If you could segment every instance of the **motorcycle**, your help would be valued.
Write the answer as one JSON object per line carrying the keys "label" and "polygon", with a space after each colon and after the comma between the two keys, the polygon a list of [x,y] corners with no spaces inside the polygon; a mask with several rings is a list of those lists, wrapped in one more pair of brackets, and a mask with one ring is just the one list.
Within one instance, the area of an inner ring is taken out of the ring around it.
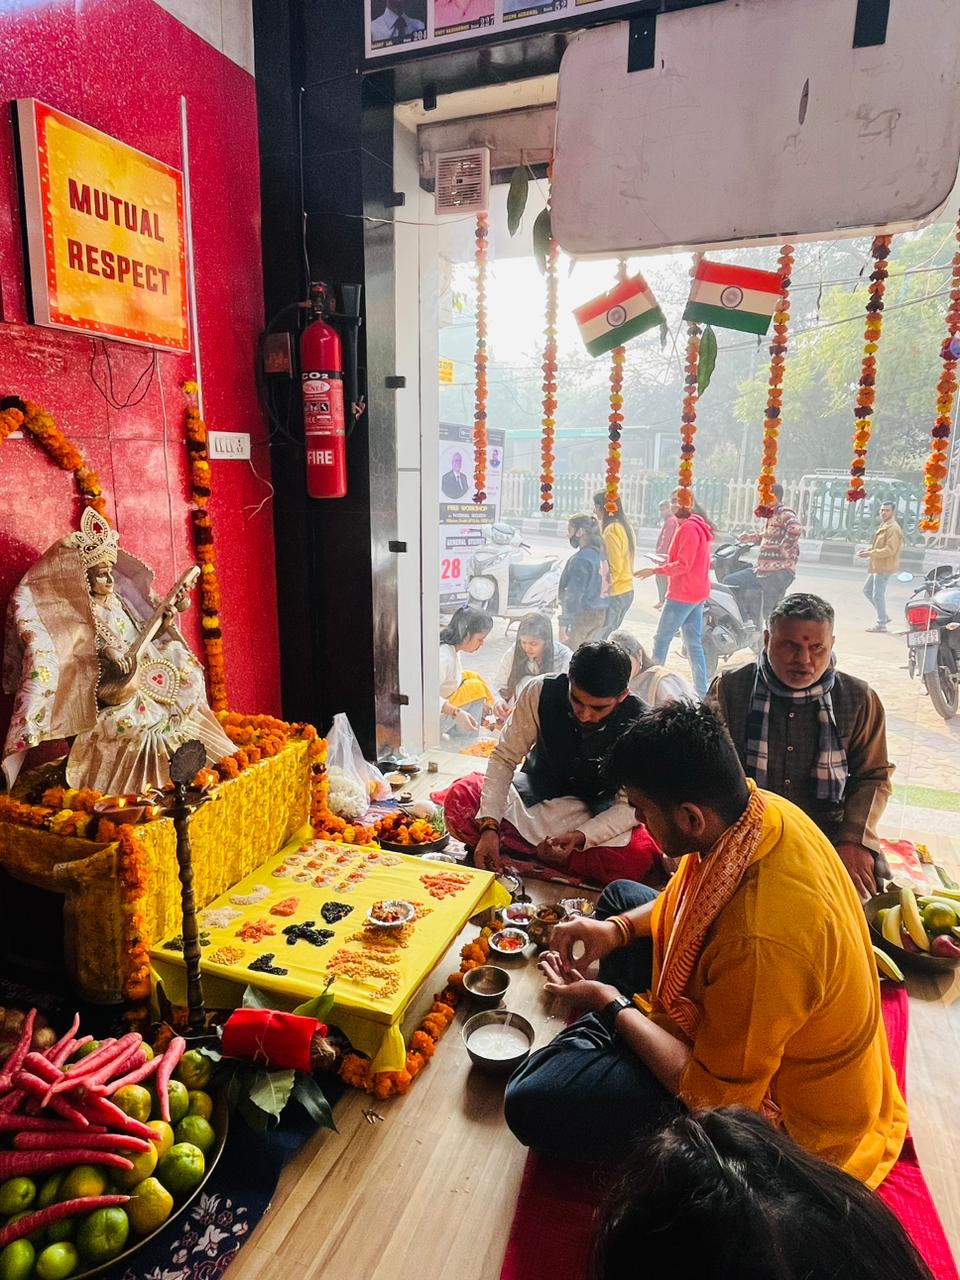
{"label": "motorcycle", "polygon": [[528,559],[531,548],[523,542],[519,532],[508,525],[496,524],[491,527],[484,546],[473,553],[468,564],[467,596],[470,605],[508,620],[518,620],[528,613],[535,611],[551,613],[557,609],[562,562],[558,556],[548,556],[541,559]]}
{"label": "motorcycle", "polygon": [[[938,714],[947,721],[955,716],[960,705],[960,570],[946,564],[928,572],[905,606],[907,624],[908,668],[911,678],[920,677]],[[915,575],[904,573],[897,575],[900,581],[912,581]]]}
{"label": "motorcycle", "polygon": [[708,678],[713,679],[721,662],[725,662],[741,650],[748,649],[756,656],[761,652],[764,632],[743,612],[740,588],[726,585],[726,579],[733,574],[751,566],[744,558],[754,548],[737,542],[719,544],[712,553],[711,564],[713,579],[710,585],[710,594],[704,606],[703,644],[706,661]]}

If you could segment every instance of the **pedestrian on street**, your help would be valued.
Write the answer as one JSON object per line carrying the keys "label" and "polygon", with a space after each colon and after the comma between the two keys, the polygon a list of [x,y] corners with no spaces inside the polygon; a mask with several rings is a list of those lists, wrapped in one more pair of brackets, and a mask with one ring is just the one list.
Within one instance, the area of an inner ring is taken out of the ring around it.
{"label": "pedestrian on street", "polygon": [[866,630],[871,633],[885,633],[890,621],[886,605],[886,589],[891,575],[899,570],[903,543],[903,532],[895,517],[895,508],[893,502],[887,501],[880,506],[880,524],[875,533],[870,547],[858,552],[859,557],[869,559],[868,574],[863,588],[864,594],[874,607],[877,615],[877,623]]}
{"label": "pedestrian on street", "polygon": [[[666,558],[672,541],[678,527],[679,523],[673,513],[671,504],[669,500],[664,500],[659,503],[659,513],[661,521],[661,525],[654,553],[659,557]],[[655,607],[658,611],[662,609],[667,590],[667,578],[662,576],[657,576],[655,580],[658,594],[658,602]]]}
{"label": "pedestrian on street", "polygon": [[615,510],[613,514],[608,511],[606,494],[602,491],[594,495],[594,515],[601,529],[609,567],[609,594],[607,600],[607,617],[603,639],[607,639],[623,622],[634,600],[633,575],[636,546],[634,532],[624,512],[619,498],[614,500]]}

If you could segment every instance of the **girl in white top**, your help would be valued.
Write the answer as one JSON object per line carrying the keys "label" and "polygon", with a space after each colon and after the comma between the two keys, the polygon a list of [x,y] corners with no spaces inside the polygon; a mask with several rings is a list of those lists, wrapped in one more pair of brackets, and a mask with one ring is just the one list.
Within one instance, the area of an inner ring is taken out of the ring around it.
{"label": "girl in white top", "polygon": [[617,645],[627,653],[631,661],[631,675],[628,690],[652,709],[674,701],[698,702],[699,700],[693,687],[684,677],[661,666],[653,665],[642,645],[630,632],[619,630],[609,636],[609,641]]}
{"label": "girl in white top", "polygon": [[440,634],[439,675],[441,733],[477,734],[484,704],[494,702],[493,694],[481,676],[462,668],[461,653],[474,654],[482,647],[493,626],[493,618],[484,611],[468,607],[462,607],[456,611]]}
{"label": "girl in white top", "polygon": [[572,656],[571,649],[554,639],[552,621],[542,613],[532,612],[521,620],[514,648],[505,653],[495,676],[494,684],[500,698],[496,705],[497,714],[501,719],[510,713],[520,694],[532,680],[541,675],[566,673]]}

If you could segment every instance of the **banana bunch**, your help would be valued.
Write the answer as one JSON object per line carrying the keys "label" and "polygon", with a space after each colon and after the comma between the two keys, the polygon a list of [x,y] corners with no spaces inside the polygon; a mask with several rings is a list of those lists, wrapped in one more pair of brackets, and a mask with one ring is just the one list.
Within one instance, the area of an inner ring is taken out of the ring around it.
{"label": "banana bunch", "polygon": [[941,888],[927,895],[918,895],[911,889],[905,888],[900,890],[900,903],[878,913],[876,923],[885,941],[892,946],[913,953],[924,953],[947,958],[960,959],[960,890]]}

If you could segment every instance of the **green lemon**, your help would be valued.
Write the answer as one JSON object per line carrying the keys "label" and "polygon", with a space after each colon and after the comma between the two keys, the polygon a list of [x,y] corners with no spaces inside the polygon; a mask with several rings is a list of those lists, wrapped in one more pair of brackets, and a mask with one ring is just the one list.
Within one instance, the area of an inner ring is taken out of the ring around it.
{"label": "green lemon", "polygon": [[40,1188],[35,1207],[39,1209],[48,1207],[60,1199],[60,1189],[65,1176],[65,1172],[58,1172],[47,1177]]}
{"label": "green lemon", "polygon": [[208,1121],[211,1119],[213,1111],[213,1100],[207,1092],[191,1090],[189,1094],[189,1103],[187,1115],[197,1115]]}
{"label": "green lemon", "polygon": [[[170,1119],[170,1123],[175,1126],[180,1119],[186,1114],[189,1106],[189,1095],[186,1086],[181,1082],[172,1078],[168,1083],[168,1096]],[[156,1119],[161,1118],[161,1112],[155,1084],[150,1089],[152,1103],[151,1118]]]}
{"label": "green lemon", "polygon": [[20,1239],[10,1243],[0,1253],[0,1280],[27,1280],[33,1271],[36,1253],[33,1245],[28,1239]]}
{"label": "green lemon", "polygon": [[152,1141],[149,1148],[146,1152],[138,1153],[128,1152],[124,1154],[132,1161],[132,1168],[128,1170],[112,1169],[112,1179],[120,1188],[127,1190],[134,1187],[145,1178],[153,1174],[159,1159],[157,1145]]}
{"label": "green lemon", "polygon": [[107,1177],[102,1167],[88,1164],[76,1166],[67,1173],[61,1185],[59,1199],[62,1201],[103,1195],[107,1188]]}
{"label": "green lemon", "polygon": [[151,1061],[156,1057],[154,1050],[151,1045],[144,1041],[141,1046],[141,1048],[144,1053],[146,1061]]}
{"label": "green lemon", "polygon": [[28,1210],[33,1205],[37,1192],[36,1184],[29,1177],[18,1176],[9,1179],[0,1186],[0,1215],[5,1216],[19,1213]]}
{"label": "green lemon", "polygon": [[[172,1195],[155,1177],[148,1177],[136,1186],[125,1208],[132,1230],[139,1235],[146,1235],[160,1227],[167,1219],[172,1211],[174,1203]],[[0,1275],[0,1280],[6,1279]]]}
{"label": "green lemon", "polygon": [[56,1243],[73,1240],[77,1224],[77,1218],[71,1217],[55,1221],[46,1228],[46,1242],[51,1243]]}
{"label": "green lemon", "polygon": [[191,1142],[176,1143],[163,1157],[157,1167],[157,1178],[166,1189],[175,1197],[187,1194],[196,1188],[204,1176],[205,1164],[203,1152]]}
{"label": "green lemon", "polygon": [[146,1122],[151,1114],[153,1103],[150,1091],[142,1086],[135,1084],[130,1084],[122,1087],[111,1096],[111,1101],[127,1115],[140,1122]]}
{"label": "green lemon", "polygon": [[958,914],[950,905],[938,902],[929,904],[923,909],[922,916],[923,924],[928,933],[940,934],[947,933],[958,924]]}
{"label": "green lemon", "polygon": [[203,1090],[210,1081],[213,1071],[213,1063],[208,1057],[197,1050],[189,1050],[183,1054],[175,1072],[176,1078],[184,1084],[188,1090]]}
{"label": "green lemon", "polygon": [[158,1157],[162,1157],[174,1143],[174,1135],[172,1126],[163,1120],[152,1120],[147,1123],[147,1127],[154,1131],[157,1136],[155,1140]]}
{"label": "green lemon", "polygon": [[175,1130],[176,1143],[191,1143],[202,1151],[206,1157],[216,1141],[216,1135],[209,1121],[200,1116],[188,1114],[180,1121]]}
{"label": "green lemon", "polygon": [[89,1262],[97,1264],[109,1261],[123,1251],[129,1234],[129,1221],[123,1209],[118,1207],[98,1209],[88,1216],[81,1225],[77,1237],[77,1247],[81,1256]]}
{"label": "green lemon", "polygon": [[35,1273],[39,1280],[66,1280],[79,1266],[79,1258],[77,1250],[72,1243],[62,1242],[47,1246],[37,1257],[35,1265]]}
{"label": "green lemon", "polygon": [[75,1053],[71,1057],[70,1061],[74,1062],[78,1061],[99,1049],[102,1046],[98,1040],[93,1040],[82,1047]]}

